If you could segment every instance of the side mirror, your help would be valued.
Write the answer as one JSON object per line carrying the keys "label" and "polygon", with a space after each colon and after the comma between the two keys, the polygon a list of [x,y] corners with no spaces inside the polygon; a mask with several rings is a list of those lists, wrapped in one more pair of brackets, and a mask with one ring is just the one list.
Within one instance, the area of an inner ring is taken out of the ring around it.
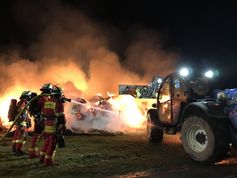
{"label": "side mirror", "polygon": [[157,104],[155,103],[153,103],[152,106],[153,108],[157,108]]}

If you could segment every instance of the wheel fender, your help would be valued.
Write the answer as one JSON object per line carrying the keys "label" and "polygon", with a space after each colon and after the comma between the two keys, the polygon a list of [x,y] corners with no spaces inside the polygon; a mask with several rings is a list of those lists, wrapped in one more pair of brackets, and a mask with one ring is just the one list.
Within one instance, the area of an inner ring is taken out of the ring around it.
{"label": "wheel fender", "polygon": [[185,107],[185,108],[182,114],[182,120],[187,117],[190,113],[196,113],[201,112],[205,114],[209,117],[218,118],[228,118],[227,114],[224,111],[224,110],[223,106],[219,105],[220,104],[201,102],[194,102]]}

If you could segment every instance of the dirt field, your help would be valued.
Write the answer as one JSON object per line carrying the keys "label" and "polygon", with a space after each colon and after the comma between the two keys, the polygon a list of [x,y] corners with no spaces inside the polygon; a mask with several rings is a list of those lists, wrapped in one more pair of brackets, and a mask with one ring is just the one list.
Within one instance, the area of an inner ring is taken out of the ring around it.
{"label": "dirt field", "polygon": [[[57,166],[46,168],[39,163],[37,159],[29,160],[27,155],[20,157],[15,157],[11,151],[10,138],[7,138],[5,145],[1,143],[0,148],[0,177],[73,177],[135,177],[186,178],[190,177],[195,178],[205,177],[212,178],[233,178],[237,177],[237,154],[234,150],[231,154],[229,158],[216,165],[210,166],[202,166],[192,161],[184,152],[178,137],[172,136],[165,136],[163,143],[160,145],[152,145],[147,142],[145,135],[146,134],[141,133],[127,134],[112,136],[113,135],[95,136],[89,136],[83,135],[66,137],[67,148],[57,150],[56,159],[59,164]],[[27,151],[27,143],[24,150]]]}

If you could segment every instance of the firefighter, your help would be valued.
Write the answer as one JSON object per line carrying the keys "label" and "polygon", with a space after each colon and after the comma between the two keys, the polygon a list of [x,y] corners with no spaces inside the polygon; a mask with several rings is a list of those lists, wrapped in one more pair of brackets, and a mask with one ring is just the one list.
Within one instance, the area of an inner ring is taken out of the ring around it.
{"label": "firefighter", "polygon": [[65,120],[63,102],[61,95],[62,97],[62,90],[58,87],[54,86],[51,93],[51,97],[41,103],[42,105],[41,113],[42,115],[45,119],[45,130],[44,128],[45,141],[42,149],[40,153],[40,162],[44,164],[46,166],[51,166],[55,164],[54,162],[54,158],[56,150],[57,140],[57,133],[63,132],[64,129],[65,131]]}
{"label": "firefighter", "polygon": [[[16,129],[14,133],[13,140],[12,139],[13,144],[12,149],[16,156],[20,156],[25,154],[22,150],[22,148],[25,143],[28,133],[27,129],[31,126],[30,120],[27,109],[26,110],[22,112],[22,113],[19,117],[18,121],[16,123]],[[19,99],[20,99],[18,103],[17,102],[18,113],[22,111],[30,100],[31,98],[31,91],[23,91],[21,95]]]}
{"label": "firefighter", "polygon": [[63,92],[61,88],[57,86],[54,86],[53,93],[52,93],[54,98],[56,98],[58,102],[57,116],[57,145],[60,149],[61,148],[65,147],[64,136],[64,134],[66,130],[66,121],[64,111],[64,104],[67,100],[67,102],[71,102],[71,99],[65,98],[63,94]]}
{"label": "firefighter", "polygon": [[[38,148],[42,137],[42,133],[44,129],[44,120],[42,116],[41,117],[41,112],[42,106],[39,104],[41,103],[48,99],[51,96],[43,94],[50,94],[52,90],[53,87],[54,86],[49,83],[45,83],[41,88],[41,92],[42,96],[41,96],[36,100],[33,101],[29,108],[30,113],[34,118],[34,129],[32,139],[30,144],[29,153],[29,158],[31,158],[31,159],[39,157],[39,152]],[[37,96],[36,92],[33,96]]]}

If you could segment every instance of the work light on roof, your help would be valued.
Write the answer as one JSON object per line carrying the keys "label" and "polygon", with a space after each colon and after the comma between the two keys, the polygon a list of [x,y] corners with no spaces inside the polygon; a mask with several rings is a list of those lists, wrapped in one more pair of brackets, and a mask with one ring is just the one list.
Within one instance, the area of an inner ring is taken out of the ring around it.
{"label": "work light on roof", "polygon": [[214,72],[211,70],[209,70],[205,72],[204,76],[208,78],[213,78],[214,76]]}
{"label": "work light on roof", "polygon": [[189,74],[189,69],[185,67],[183,68],[181,68],[179,72],[180,75],[184,77],[188,76]]}
{"label": "work light on roof", "polygon": [[157,81],[160,85],[162,82],[162,78],[158,78]]}

